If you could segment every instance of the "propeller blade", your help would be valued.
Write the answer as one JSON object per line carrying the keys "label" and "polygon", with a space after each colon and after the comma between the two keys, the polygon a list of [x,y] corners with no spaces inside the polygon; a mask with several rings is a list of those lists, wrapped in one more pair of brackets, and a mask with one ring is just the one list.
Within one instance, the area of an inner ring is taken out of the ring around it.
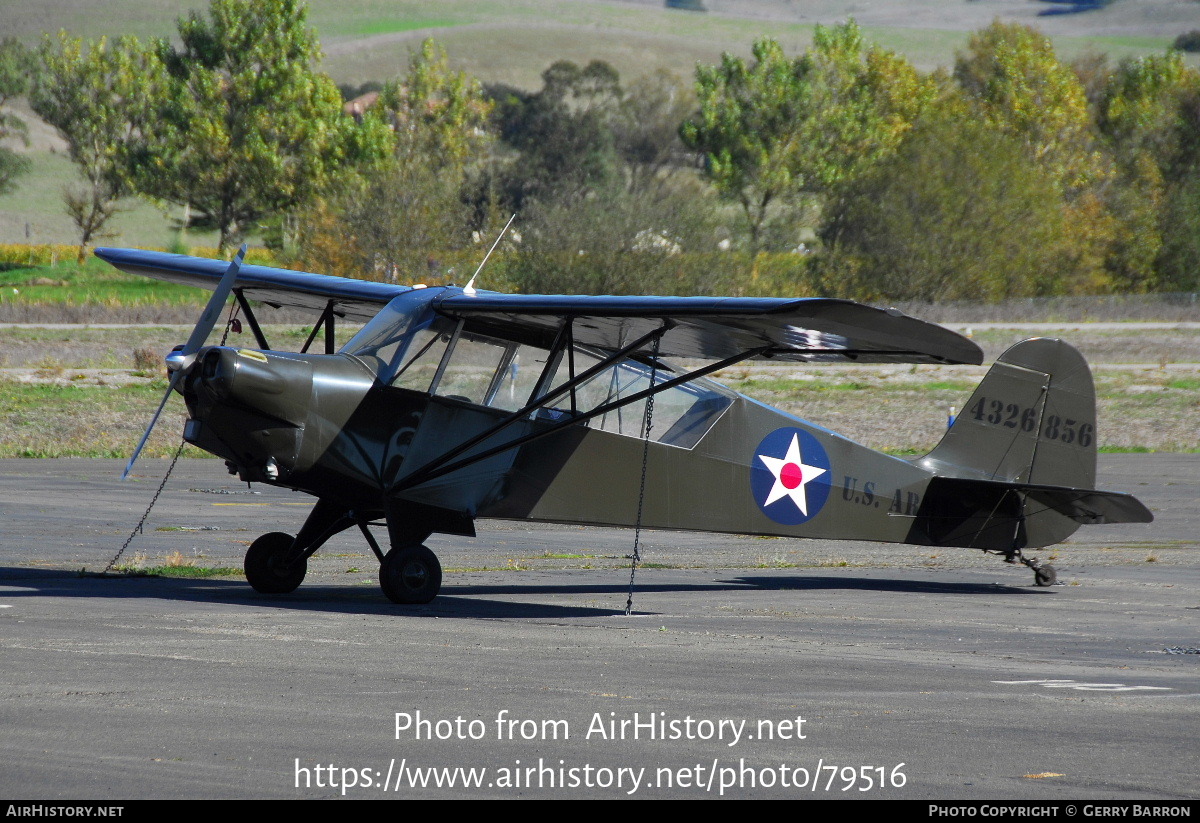
{"label": "propeller blade", "polygon": [[211,332],[234,285],[247,251],[247,245],[243,244],[234,259],[230,264],[206,306],[180,354],[187,364],[172,372],[168,387],[150,423],[140,440],[121,476],[122,480],[126,480],[146,443],[177,383],[189,370],[191,363],[186,361],[202,347]]}
{"label": "propeller blade", "polygon": [[121,476],[121,480],[127,479],[132,469],[134,464],[144,447],[183,371],[172,372],[169,385],[152,418],[149,425],[143,434]]}
{"label": "propeller blade", "polygon": [[247,247],[244,243],[223,276],[198,321],[182,352],[184,356],[193,354],[201,348],[218,320],[223,307],[232,289],[247,251]]}

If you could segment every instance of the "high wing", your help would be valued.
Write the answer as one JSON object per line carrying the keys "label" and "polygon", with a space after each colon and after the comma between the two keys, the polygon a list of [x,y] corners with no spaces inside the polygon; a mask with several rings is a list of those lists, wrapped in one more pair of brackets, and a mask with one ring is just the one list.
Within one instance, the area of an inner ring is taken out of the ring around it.
{"label": "high wing", "polygon": [[[332,304],[337,316],[365,322],[375,316],[382,307],[399,294],[409,291],[411,287],[295,271],[258,265],[244,264],[241,269],[235,286],[245,297],[277,308],[284,307],[323,312]],[[96,248],[94,254],[122,271],[164,281],[214,290],[228,266],[227,261],[135,249]]]}
{"label": "high wing", "polygon": [[894,309],[884,310],[841,299],[811,298],[525,295],[449,292],[432,303],[440,314],[465,321],[469,329],[490,335],[548,346],[565,318],[573,318],[571,333],[576,343],[613,351],[665,324],[669,326],[657,349],[660,357],[708,360],[724,359],[755,350],[755,358],[811,362],[815,361],[980,364],[984,353],[973,341],[940,326],[911,318]]}
{"label": "high wing", "polygon": [[[495,337],[550,347],[568,318],[574,343],[613,352],[646,335],[659,336],[657,350],[659,357],[710,360],[744,357],[810,362],[816,361],[980,364],[983,357],[981,349],[969,339],[942,327],[912,318],[894,309],[884,310],[841,299],[807,298],[519,295],[448,288],[432,302],[437,313],[463,322],[468,329]],[[271,305],[331,313],[355,320],[368,320],[393,298],[412,290],[408,287],[245,264],[235,287],[245,297]],[[228,265],[223,261],[141,250],[101,248],[94,253],[121,270],[162,280],[214,289]],[[660,336],[653,333],[665,326],[669,329]]]}

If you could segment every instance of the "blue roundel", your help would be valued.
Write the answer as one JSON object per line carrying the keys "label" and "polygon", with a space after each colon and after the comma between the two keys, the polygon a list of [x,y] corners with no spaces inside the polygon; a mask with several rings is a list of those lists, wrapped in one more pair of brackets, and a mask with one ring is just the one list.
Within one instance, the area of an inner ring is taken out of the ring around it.
{"label": "blue roundel", "polygon": [[756,502],[768,518],[782,525],[798,525],[806,522],[818,514],[827,501],[833,480],[833,472],[827,453],[819,441],[807,431],[796,428],[780,428],[767,435],[753,452],[751,470],[751,490]]}

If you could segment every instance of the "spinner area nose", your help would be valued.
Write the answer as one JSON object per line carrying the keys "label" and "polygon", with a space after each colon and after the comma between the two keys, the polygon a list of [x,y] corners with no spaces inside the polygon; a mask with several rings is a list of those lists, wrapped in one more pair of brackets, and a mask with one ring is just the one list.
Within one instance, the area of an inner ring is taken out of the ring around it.
{"label": "spinner area nose", "polygon": [[184,353],[185,344],[178,344],[166,356],[164,359],[168,373],[185,372],[195,362],[195,355],[188,355]]}

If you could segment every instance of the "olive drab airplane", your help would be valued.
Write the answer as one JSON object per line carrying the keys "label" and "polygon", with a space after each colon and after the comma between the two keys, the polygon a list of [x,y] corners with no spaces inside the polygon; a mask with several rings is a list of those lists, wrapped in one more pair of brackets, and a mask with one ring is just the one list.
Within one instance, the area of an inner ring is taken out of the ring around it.
{"label": "olive drab airplane", "polygon": [[[1057,339],[1030,339],[1013,346],[997,360],[939,444],[926,456],[908,460],[878,453],[825,429],[732,391],[704,376],[745,360],[851,363],[981,364],[978,345],[945,328],[887,310],[836,299],[533,295],[493,293],[473,288],[402,286],[242,264],[245,249],[231,262],[111,247],[95,254],[125,272],[213,289],[213,297],[188,341],[167,357],[170,387],[187,401],[186,441],[218,456],[242,479],[303,491],[317,501],[296,535],[272,532],[255,539],[244,558],[247,580],[260,593],[287,593],[302,583],[308,559],[333,535],[357,526],[380,561],[380,587],[396,603],[427,603],[438,594],[442,575],[438,559],[423,543],[433,533],[473,536],[479,518],[886,542],[979,549],[1031,567],[1040,586],[1055,583],[1055,570],[1023,552],[1063,541],[1082,524],[1149,522],[1152,514],[1132,495],[1095,490],[1097,436],[1094,389],[1088,365],[1076,349]],[[301,353],[270,349],[256,315],[265,306],[307,309],[320,316]],[[231,291],[257,341],[257,348],[203,345]],[[348,343],[335,351],[335,323],[367,321]],[[385,526],[391,550],[383,552],[369,527]],[[322,328],[326,353],[306,353]]]}

